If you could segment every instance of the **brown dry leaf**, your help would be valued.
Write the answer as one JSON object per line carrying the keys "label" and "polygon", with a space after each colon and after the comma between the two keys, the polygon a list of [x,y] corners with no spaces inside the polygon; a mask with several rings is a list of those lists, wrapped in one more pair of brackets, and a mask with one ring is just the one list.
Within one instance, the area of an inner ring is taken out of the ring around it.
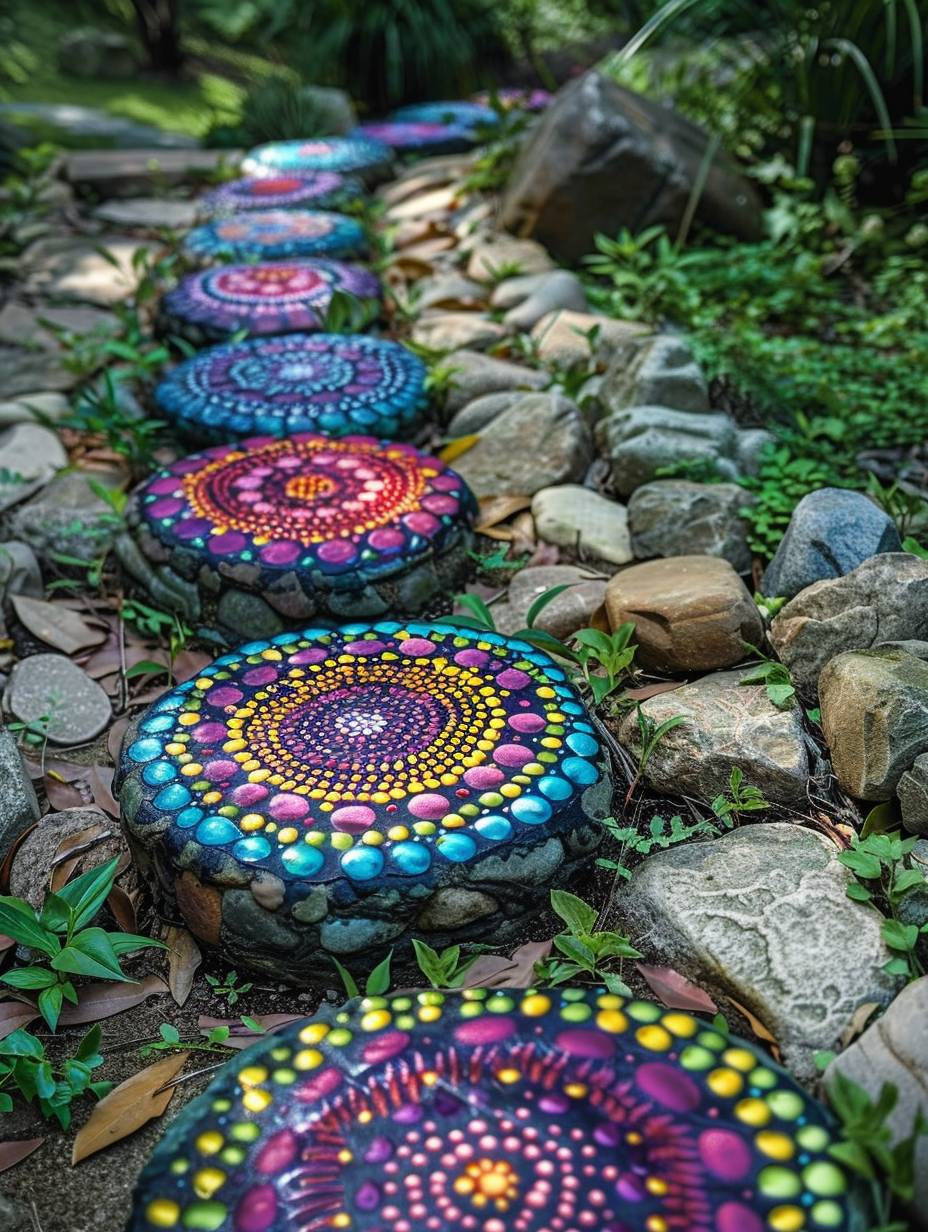
{"label": "brown dry leaf", "polygon": [[45,775],[44,782],[45,794],[50,804],[57,812],[74,807],[84,807],[87,803],[86,799],[77,786],[73,783],[62,781],[55,773],[51,772]]}
{"label": "brown dry leaf", "polygon": [[639,962],[635,964],[636,968],[660,1001],[668,1008],[694,1012],[718,1013],[718,1007],[709,995],[681,974],[670,967],[648,965]]}
{"label": "brown dry leaf", "polygon": [[169,970],[168,981],[171,994],[178,1007],[184,1005],[191,991],[195,974],[202,961],[202,955],[191,933],[183,927],[168,926],[165,932],[164,939],[169,947]]}
{"label": "brown dry leaf", "polygon": [[109,828],[105,817],[101,812],[99,821],[63,839],[59,844],[51,862],[50,890],[57,894],[68,882],[80,863],[84,854],[112,832]]}
{"label": "brown dry leaf", "polygon": [[42,641],[69,656],[100,643],[107,637],[104,630],[91,627],[76,613],[59,603],[51,603],[16,594],[11,600],[18,619],[31,633]]}
{"label": "brown dry leaf", "polygon": [[0,865],[0,892],[6,894],[9,890],[9,882],[10,874],[17,851],[24,841],[36,828],[39,823],[37,822],[24,829],[15,839]]}
{"label": "brown dry leaf", "polygon": [[537,978],[534,972],[535,964],[547,958],[551,952],[552,940],[538,942],[528,942],[519,947],[509,959],[495,955],[481,956],[468,970],[465,981],[465,987],[485,987],[489,988],[504,987],[525,988],[533,986]]}
{"label": "brown dry leaf", "polygon": [[245,1047],[264,1034],[272,1033],[293,1022],[301,1020],[304,1016],[284,1013],[252,1014],[253,1020],[264,1028],[264,1032],[255,1032],[244,1024],[241,1019],[227,1019],[201,1015],[197,1021],[198,1029],[205,1034],[217,1027],[229,1027],[230,1035],[224,1042],[224,1046],[236,1048]]}
{"label": "brown dry leaf", "polygon": [[122,983],[102,982],[83,985],[79,991],[79,1002],[78,1006],[66,1005],[62,1011],[59,1021],[61,1026],[76,1026],[110,1017],[135,1007],[151,996],[168,993],[168,985],[159,976],[149,976],[139,983]]}
{"label": "brown dry leaf", "polygon": [[46,1138],[35,1138],[0,1142],[0,1173],[11,1168],[26,1158],[44,1144]]}
{"label": "brown dry leaf", "polygon": [[517,515],[513,521],[512,550],[516,558],[526,554],[532,554],[538,545],[538,541],[536,535],[534,518],[530,512],[526,511]]}
{"label": "brown dry leaf", "polygon": [[504,495],[485,498],[480,502],[479,513],[479,521],[475,528],[478,533],[485,534],[491,529],[506,521],[515,514],[529,508],[532,502],[532,498],[526,495]]}
{"label": "brown dry leaf", "polygon": [[843,1051],[847,1046],[865,1030],[871,1018],[881,1008],[879,1003],[867,1002],[858,1006],[854,1012],[850,1022],[841,1036],[839,1050]]}
{"label": "brown dry leaf", "polygon": [[556,545],[550,544],[543,542],[539,542],[527,564],[528,566],[551,565],[557,564],[560,558],[559,549]]}
{"label": "brown dry leaf", "polygon": [[665,681],[625,690],[623,696],[635,701],[642,701],[669,691],[673,691],[682,687],[685,682],[681,681]]}
{"label": "brown dry leaf", "polygon": [[114,818],[119,818],[119,806],[112,793],[112,783],[114,775],[114,768],[96,764],[89,768],[87,780],[93,795],[95,804],[105,813]]}
{"label": "brown dry leaf", "polygon": [[175,683],[180,684],[193,677],[198,676],[207,665],[212,661],[209,655],[197,650],[185,649],[178,654],[174,662],[174,677]]}
{"label": "brown dry leaf", "polygon": [[437,453],[440,460],[446,463],[450,463],[468,451],[476,445],[480,438],[478,434],[471,434],[454,438]]}
{"label": "brown dry leaf", "polygon": [[107,749],[114,762],[118,762],[124,735],[129,725],[129,719],[126,715],[116,720],[110,729],[107,738]]}
{"label": "brown dry leaf", "polygon": [[181,1072],[190,1053],[184,1052],[164,1057],[118,1085],[96,1105],[89,1119],[77,1133],[72,1150],[72,1166],[102,1149],[130,1135],[150,1120],[163,1114],[175,1092],[173,1087],[155,1094]]}
{"label": "brown dry leaf", "polygon": [[129,895],[119,885],[113,885],[109,895],[107,896],[106,903],[121,931],[134,935],[138,935],[138,924],[135,907]]}
{"label": "brown dry leaf", "polygon": [[14,939],[4,934],[0,934],[0,954],[2,954],[15,945],[16,943]]}
{"label": "brown dry leaf", "polygon": [[748,1009],[729,996],[728,1001],[737,1011],[743,1015],[750,1025],[753,1032],[757,1038],[771,1044],[774,1056],[779,1060],[780,1049],[777,1041],[766,1026]]}
{"label": "brown dry leaf", "polygon": [[26,1001],[17,999],[0,1002],[0,1039],[4,1038],[16,1030],[26,1026],[39,1016],[38,1011],[34,1005]]}

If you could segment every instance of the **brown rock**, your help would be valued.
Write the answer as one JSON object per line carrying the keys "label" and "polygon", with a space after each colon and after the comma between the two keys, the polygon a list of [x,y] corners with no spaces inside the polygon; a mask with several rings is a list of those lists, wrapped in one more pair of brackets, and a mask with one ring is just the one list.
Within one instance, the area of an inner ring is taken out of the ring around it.
{"label": "brown rock", "polygon": [[745,642],[756,645],[764,634],[760,616],[745,586],[728,561],[706,556],[677,556],[636,565],[615,575],[606,591],[606,611],[613,630],[627,621],[635,622],[639,664],[648,669],[662,671],[704,671],[730,666],[745,658]]}
{"label": "brown rock", "polygon": [[219,943],[220,935],[222,896],[216,888],[205,886],[191,871],[184,871],[177,880],[174,889],[179,910],[187,926],[193,935],[208,944],[215,945]]}
{"label": "brown rock", "polygon": [[[537,347],[539,357],[547,363],[556,363],[569,366],[585,362],[608,363],[621,356],[627,363],[636,352],[643,340],[651,335],[651,327],[642,323],[615,319],[591,313],[563,309],[547,313],[532,327],[531,336]],[[592,349],[589,334],[595,330],[595,340]]]}
{"label": "brown rock", "polygon": [[511,277],[516,273],[522,275],[540,273],[554,268],[554,263],[543,246],[535,241],[518,239],[510,235],[500,233],[481,237],[473,246],[467,266],[467,276],[478,281],[498,281],[501,275]]}

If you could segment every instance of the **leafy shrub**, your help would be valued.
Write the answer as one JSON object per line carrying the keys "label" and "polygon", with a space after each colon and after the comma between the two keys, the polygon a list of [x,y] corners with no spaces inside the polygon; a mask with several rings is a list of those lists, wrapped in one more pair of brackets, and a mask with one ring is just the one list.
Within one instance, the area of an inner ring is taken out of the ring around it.
{"label": "leafy shrub", "polygon": [[338,122],[332,110],[319,95],[307,90],[296,78],[281,75],[270,77],[253,87],[245,96],[239,121],[235,126],[217,125],[208,134],[206,143],[230,148],[245,147],[271,141],[326,136],[338,131]]}

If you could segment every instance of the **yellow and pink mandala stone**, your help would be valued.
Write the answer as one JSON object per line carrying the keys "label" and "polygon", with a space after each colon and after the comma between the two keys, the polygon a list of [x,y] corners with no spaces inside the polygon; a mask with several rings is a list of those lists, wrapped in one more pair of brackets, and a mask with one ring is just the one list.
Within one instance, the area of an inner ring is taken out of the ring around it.
{"label": "yellow and pink mandala stone", "polygon": [[139,1180],[129,1232],[196,1229],[202,1232],[558,1232],[859,1232],[866,1226],[845,1174],[827,1153],[835,1138],[829,1114],[756,1046],[729,1037],[689,1014],[587,987],[413,994],[363,1000],[354,1007],[298,1022],[241,1054],[169,1128]]}
{"label": "yellow and pink mandala stone", "polygon": [[577,693],[551,659],[527,643],[464,629],[392,621],[310,629],[248,644],[214,661],[199,677],[171,690],[142,715],[126,738],[116,782],[130,843],[166,914],[183,916],[200,939],[221,945],[230,961],[296,981],[331,969],[329,954],[363,966],[424,928],[433,939],[510,934],[537,908],[540,897],[590,859],[612,797],[599,742]]}

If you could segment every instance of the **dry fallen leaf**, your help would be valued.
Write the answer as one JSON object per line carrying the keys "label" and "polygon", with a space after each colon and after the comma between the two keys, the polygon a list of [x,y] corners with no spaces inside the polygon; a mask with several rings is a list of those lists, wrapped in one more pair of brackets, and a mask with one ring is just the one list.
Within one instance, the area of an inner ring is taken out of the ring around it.
{"label": "dry fallen leaf", "polygon": [[480,439],[479,435],[469,434],[453,439],[439,451],[438,456],[444,463],[450,463],[474,447]]}
{"label": "dry fallen leaf", "polygon": [[81,616],[59,603],[51,603],[21,595],[12,596],[11,602],[18,618],[31,633],[42,641],[67,655],[71,656],[82,650],[97,645],[105,639],[107,633],[102,629],[92,627],[83,620]]}
{"label": "dry fallen leaf", "polygon": [[878,1002],[867,1002],[858,1006],[852,1016],[851,1020],[840,1039],[840,1050],[844,1050],[847,1046],[865,1030],[871,1018],[881,1008]]}
{"label": "dry fallen leaf", "polygon": [[139,983],[123,983],[101,982],[84,985],[79,988],[79,1002],[77,1006],[66,1005],[62,1011],[59,1021],[62,1026],[80,1025],[113,1016],[140,1004],[150,996],[168,993],[168,985],[159,976],[149,976]]}
{"label": "dry fallen leaf", "polygon": [[96,1105],[88,1120],[77,1133],[72,1150],[72,1165],[133,1133],[150,1120],[163,1114],[174,1093],[174,1087],[155,1093],[179,1074],[190,1053],[183,1052],[167,1056],[142,1070],[117,1086]]}
{"label": "dry fallen leaf", "polygon": [[676,690],[682,687],[685,682],[681,681],[664,681],[625,690],[623,696],[635,701],[643,701],[666,692]]}
{"label": "dry fallen leaf", "polygon": [[636,963],[636,968],[660,1001],[668,1008],[694,1012],[718,1013],[718,1007],[708,994],[674,969],[667,967]]}
{"label": "dry fallen leaf", "polygon": [[202,955],[191,933],[185,928],[170,926],[165,930],[164,939],[169,947],[169,970],[168,981],[171,995],[178,1006],[183,1006],[190,994],[195,974],[202,961]]}
{"label": "dry fallen leaf", "polygon": [[551,940],[539,942],[529,942],[522,945],[508,958],[496,955],[486,955],[479,957],[466,973],[465,986],[494,988],[499,987],[527,988],[533,985],[537,978],[534,971],[535,964],[549,956],[552,946]]}
{"label": "dry fallen leaf", "polygon": [[748,1022],[753,1032],[757,1038],[771,1044],[774,1055],[779,1060],[779,1046],[777,1041],[766,1026],[748,1009],[734,999],[729,997],[729,1002],[737,1011],[743,1015]]}
{"label": "dry fallen leaf", "polygon": [[46,1138],[35,1138],[0,1142],[0,1173],[16,1165],[44,1144]]}
{"label": "dry fallen leaf", "polygon": [[17,999],[12,999],[7,1001],[0,1002],[0,1039],[4,1039],[14,1031],[27,1026],[38,1016],[38,1011],[35,1006],[28,1002]]}
{"label": "dry fallen leaf", "polygon": [[114,762],[118,762],[119,760],[122,742],[126,731],[129,725],[129,718],[126,716],[121,716],[111,727],[107,737],[107,749]]}
{"label": "dry fallen leaf", "polygon": [[478,533],[486,534],[488,530],[507,520],[515,514],[529,508],[532,502],[532,498],[526,495],[504,495],[485,498],[480,502],[479,515],[479,521],[475,528]]}
{"label": "dry fallen leaf", "polygon": [[106,900],[106,904],[114,917],[120,930],[133,935],[138,935],[139,930],[135,907],[131,898],[122,887],[114,884]]}
{"label": "dry fallen leaf", "polygon": [[68,882],[80,863],[83,855],[111,833],[106,817],[100,812],[100,820],[62,839],[57,848],[51,862],[50,890],[56,894]]}
{"label": "dry fallen leaf", "polygon": [[119,807],[112,793],[112,783],[114,775],[114,768],[95,764],[88,769],[87,781],[93,794],[94,802],[105,813],[114,818],[119,818]]}
{"label": "dry fallen leaf", "polygon": [[50,772],[45,775],[44,782],[45,794],[51,806],[57,811],[62,811],[69,808],[86,806],[87,801],[77,785],[71,782],[63,781],[55,772]]}
{"label": "dry fallen leaf", "polygon": [[224,1047],[236,1049],[246,1048],[259,1039],[278,1030],[291,1023],[302,1020],[304,1016],[282,1013],[269,1013],[250,1016],[264,1030],[256,1032],[249,1027],[240,1019],[227,1019],[199,1016],[197,1025],[203,1035],[217,1027],[229,1027],[229,1035],[224,1041]]}

